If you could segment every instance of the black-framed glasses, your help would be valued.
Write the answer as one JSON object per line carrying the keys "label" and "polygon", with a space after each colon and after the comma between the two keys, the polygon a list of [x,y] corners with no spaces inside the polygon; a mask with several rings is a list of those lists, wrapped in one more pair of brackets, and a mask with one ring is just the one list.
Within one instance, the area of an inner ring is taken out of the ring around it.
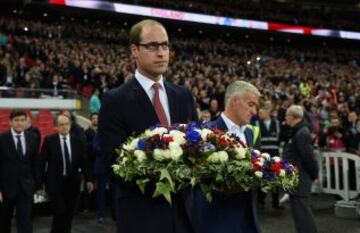
{"label": "black-framed glasses", "polygon": [[155,42],[152,42],[148,43],[143,43],[145,44],[139,43],[138,46],[141,46],[150,51],[153,51],[154,52],[159,50],[160,47],[161,49],[166,51],[170,49],[170,46],[168,42],[159,43]]}

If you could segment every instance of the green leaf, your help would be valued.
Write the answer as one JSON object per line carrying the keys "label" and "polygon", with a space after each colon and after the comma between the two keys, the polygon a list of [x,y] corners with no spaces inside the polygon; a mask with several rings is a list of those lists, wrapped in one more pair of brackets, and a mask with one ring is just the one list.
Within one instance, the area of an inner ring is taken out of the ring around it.
{"label": "green leaf", "polygon": [[168,201],[170,205],[172,205],[171,194],[171,192],[173,192],[171,185],[167,182],[166,183],[162,182],[157,182],[156,184],[156,188],[153,195],[153,198],[158,196],[163,195],[166,200]]}
{"label": "green leaf", "polygon": [[192,177],[190,181],[191,187],[192,185],[193,189],[196,184],[196,178],[194,177]]}
{"label": "green leaf", "polygon": [[212,199],[212,194],[209,192],[206,193],[206,198],[209,203],[212,202],[213,198]]}
{"label": "green leaf", "polygon": [[163,169],[160,170],[161,173],[159,181],[160,179],[160,181],[163,180],[167,180],[169,183],[172,190],[174,191],[174,183],[167,169],[165,168]]}
{"label": "green leaf", "polygon": [[151,179],[148,178],[144,179],[136,180],[136,182],[140,189],[143,194],[144,194],[146,185],[150,180]]}

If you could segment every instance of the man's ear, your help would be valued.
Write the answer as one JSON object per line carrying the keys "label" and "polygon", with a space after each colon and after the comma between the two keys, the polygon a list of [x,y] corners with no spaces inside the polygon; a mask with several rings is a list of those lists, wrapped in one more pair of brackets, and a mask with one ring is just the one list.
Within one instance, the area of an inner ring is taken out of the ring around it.
{"label": "man's ear", "polygon": [[133,57],[133,58],[137,59],[139,51],[138,52],[138,47],[136,45],[132,44],[130,48],[131,49],[131,53]]}

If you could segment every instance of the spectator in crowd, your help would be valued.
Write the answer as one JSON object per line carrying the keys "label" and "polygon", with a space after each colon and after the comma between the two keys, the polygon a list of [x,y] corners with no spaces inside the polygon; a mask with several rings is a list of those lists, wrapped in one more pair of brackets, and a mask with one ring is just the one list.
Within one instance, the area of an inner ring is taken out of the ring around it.
{"label": "spectator in crowd", "polygon": [[219,105],[217,99],[212,99],[211,98],[209,111],[211,115],[211,121],[215,120],[216,119],[220,116],[221,112],[219,108]]}
{"label": "spectator in crowd", "polygon": [[284,158],[299,168],[299,185],[295,192],[290,194],[290,200],[296,231],[298,233],[316,233],[317,231],[311,208],[311,204],[310,202],[312,182],[318,177],[318,165],[316,160],[310,131],[305,122],[304,121],[304,112],[302,107],[298,105],[291,105],[286,112],[286,122],[293,130],[291,139],[285,146],[283,156]]}
{"label": "spectator in crowd", "polygon": [[11,233],[11,224],[14,211],[16,208],[16,220],[17,232],[22,233],[27,233],[32,232],[32,215],[33,197],[35,190],[41,190],[40,159],[38,152],[38,140],[35,135],[30,132],[25,131],[27,122],[25,111],[14,109],[10,114],[10,130],[0,134],[0,220],[0,233]]}
{"label": "spectator in crowd", "polygon": [[343,140],[346,146],[346,151],[351,152],[349,153],[359,154],[360,144],[360,132],[358,128],[359,123],[357,113],[353,111],[350,111],[348,115],[348,124],[346,124],[346,128],[344,131],[344,135]]}
{"label": "spectator in crowd", "polygon": [[211,115],[209,111],[207,110],[203,110],[202,112],[201,110],[200,117],[200,122],[205,123],[210,122],[211,118]]}
{"label": "spectator in crowd", "polygon": [[101,102],[99,97],[100,93],[99,89],[97,87],[94,91],[92,97],[91,95],[89,106],[90,104],[90,112],[93,113],[99,113],[101,105]]}

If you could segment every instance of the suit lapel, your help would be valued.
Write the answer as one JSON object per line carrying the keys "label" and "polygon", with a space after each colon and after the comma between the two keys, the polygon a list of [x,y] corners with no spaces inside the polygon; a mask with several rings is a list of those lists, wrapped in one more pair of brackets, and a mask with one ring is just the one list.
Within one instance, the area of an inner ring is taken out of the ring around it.
{"label": "suit lapel", "polygon": [[12,154],[11,152],[10,154],[15,156],[17,159],[17,152],[15,144],[11,131],[8,131],[7,136],[9,144],[10,151],[11,150],[12,150]]}
{"label": "suit lapel", "polygon": [[[138,105],[140,110],[143,112],[142,116],[142,121],[147,121],[147,126],[152,125],[154,125],[154,122],[159,122],[159,121],[152,103],[145,91],[140,84],[136,79],[137,78],[133,78],[130,82],[133,82],[129,84],[131,84],[133,93],[134,94],[134,98]],[[135,113],[138,114],[140,113]]]}
{"label": "suit lapel", "polygon": [[251,147],[253,146],[253,135],[251,129],[247,128],[246,128],[244,132],[247,143],[248,146]]}
{"label": "suit lapel", "polygon": [[218,118],[209,125],[212,125],[219,129],[220,130],[225,131],[229,130],[228,129],[222,117],[220,117]]}

